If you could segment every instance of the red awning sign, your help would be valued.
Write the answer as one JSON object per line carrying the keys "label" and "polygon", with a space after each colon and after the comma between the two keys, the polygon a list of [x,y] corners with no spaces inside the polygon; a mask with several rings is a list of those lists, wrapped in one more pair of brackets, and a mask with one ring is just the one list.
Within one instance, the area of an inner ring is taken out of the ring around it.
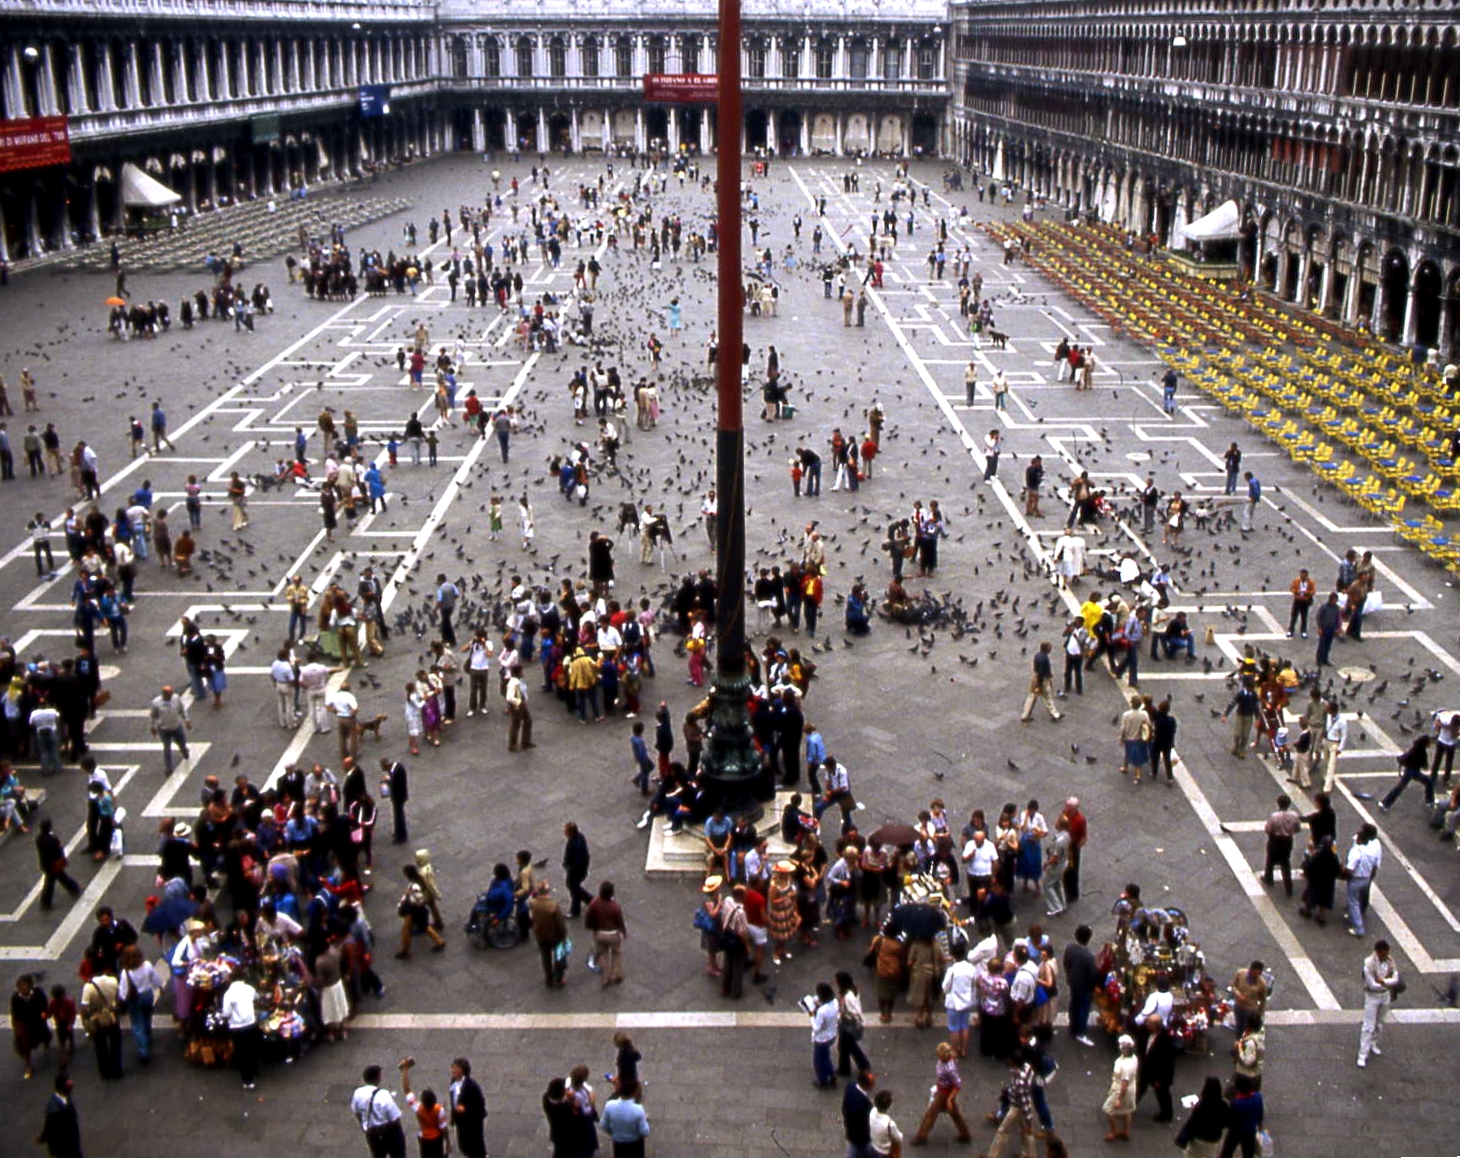
{"label": "red awning sign", "polygon": [[644,74],[643,81],[645,99],[651,101],[693,104],[715,104],[718,98],[718,77],[713,74]]}
{"label": "red awning sign", "polygon": [[0,121],[0,172],[68,163],[71,157],[66,116],[47,116],[35,118],[6,120]]}

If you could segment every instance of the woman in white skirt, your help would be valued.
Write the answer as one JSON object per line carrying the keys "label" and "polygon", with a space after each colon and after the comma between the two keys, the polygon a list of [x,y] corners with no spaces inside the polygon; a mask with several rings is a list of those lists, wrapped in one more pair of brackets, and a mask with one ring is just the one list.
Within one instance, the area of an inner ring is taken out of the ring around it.
{"label": "woman in white skirt", "polygon": [[332,938],[328,948],[317,957],[314,972],[314,986],[318,997],[320,1009],[320,1020],[327,1040],[332,1041],[349,1037],[345,1025],[351,1012],[343,976],[340,941],[336,938]]}
{"label": "woman in white skirt", "polygon": [[423,712],[424,701],[415,682],[404,684],[405,696],[403,711],[411,754],[415,756],[419,755],[419,741],[424,729]]}
{"label": "woman in white skirt", "polygon": [[1132,1037],[1122,1034],[1118,1040],[1119,1054],[1113,1065],[1111,1085],[1101,1110],[1107,1117],[1109,1129],[1103,1141],[1129,1140],[1131,1123],[1135,1112],[1139,1061],[1134,1055],[1135,1043]]}

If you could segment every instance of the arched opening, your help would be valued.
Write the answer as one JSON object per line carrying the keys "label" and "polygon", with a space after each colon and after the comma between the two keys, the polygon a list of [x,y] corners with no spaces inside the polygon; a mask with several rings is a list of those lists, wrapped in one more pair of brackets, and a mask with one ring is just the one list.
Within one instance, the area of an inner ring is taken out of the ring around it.
{"label": "arched opening", "polygon": [[1383,259],[1381,313],[1378,321],[1379,337],[1388,342],[1398,342],[1401,338],[1409,284],[1409,262],[1405,254],[1398,250],[1392,250]]}
{"label": "arched opening", "polygon": [[768,147],[768,137],[769,127],[767,114],[760,110],[752,110],[745,115],[745,139],[746,149],[750,151],[758,150],[763,151]]}
{"label": "arched opening", "polygon": [[777,133],[778,151],[783,156],[797,155],[800,151],[802,127],[803,122],[801,113],[794,110],[783,110],[778,115],[778,129]]}
{"label": "arched opening", "polygon": [[644,125],[646,148],[651,151],[667,150],[668,146],[668,111],[661,107],[649,107],[644,110]]}
{"label": "arched opening", "polygon": [[484,133],[486,150],[494,152],[502,151],[507,148],[505,111],[499,108],[491,108],[483,110]]}
{"label": "arched opening", "polygon": [[1433,261],[1426,261],[1417,268],[1414,279],[1414,342],[1419,346],[1430,347],[1439,345],[1442,312],[1442,280],[1439,268]]}
{"label": "arched opening", "polygon": [[911,131],[911,143],[914,154],[925,157],[934,156],[939,153],[938,128],[938,121],[935,114],[919,112],[913,115]]}
{"label": "arched opening", "polygon": [[571,117],[565,113],[555,113],[550,116],[548,123],[549,135],[549,147],[553,150],[568,153],[572,151]]}
{"label": "arched opening", "polygon": [[701,108],[686,107],[679,110],[680,122],[680,150],[695,153],[699,151],[701,140],[701,126],[704,121],[705,113]]}

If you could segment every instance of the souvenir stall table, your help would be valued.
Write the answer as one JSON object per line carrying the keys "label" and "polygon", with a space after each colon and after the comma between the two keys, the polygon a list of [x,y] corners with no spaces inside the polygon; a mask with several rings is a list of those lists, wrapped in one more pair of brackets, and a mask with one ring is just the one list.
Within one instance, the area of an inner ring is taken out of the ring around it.
{"label": "souvenir stall table", "polygon": [[1206,971],[1204,955],[1196,941],[1192,940],[1187,916],[1180,908],[1142,908],[1122,899],[1115,907],[1117,926],[1114,938],[1103,945],[1096,962],[1102,979],[1095,993],[1095,1009],[1104,1029],[1113,1036],[1127,1032],[1148,998],[1165,980],[1172,998],[1172,1012],[1168,1025],[1177,1049],[1194,1054],[1208,1054],[1208,1032],[1211,1026],[1223,1022],[1231,1012],[1230,1003],[1218,997],[1216,984]]}
{"label": "souvenir stall table", "polygon": [[239,974],[257,991],[256,1008],[262,1039],[262,1060],[292,1063],[312,1041],[319,1030],[310,998],[302,952],[296,946],[276,947],[247,961],[219,950],[214,942],[201,942],[205,953],[187,965],[185,973],[174,971],[176,979],[192,993],[186,1025],[187,1043],[185,1058],[192,1064],[206,1068],[226,1066],[232,1059],[232,1044],[222,1007],[224,992]]}

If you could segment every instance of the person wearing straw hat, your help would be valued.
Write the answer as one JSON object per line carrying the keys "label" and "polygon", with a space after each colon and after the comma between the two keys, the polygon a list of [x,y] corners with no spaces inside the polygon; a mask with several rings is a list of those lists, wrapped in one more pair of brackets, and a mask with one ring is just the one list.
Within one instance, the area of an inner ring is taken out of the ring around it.
{"label": "person wearing straw hat", "polygon": [[721,948],[720,913],[722,902],[720,891],[725,879],[717,873],[705,878],[701,887],[702,899],[700,913],[696,915],[695,923],[701,934],[701,947],[706,954],[706,974],[717,978],[723,976],[718,961],[718,954]]}
{"label": "person wearing straw hat", "polygon": [[778,966],[791,956],[786,947],[795,937],[800,924],[797,903],[797,889],[795,879],[796,866],[792,860],[782,859],[774,865],[768,893],[767,918],[772,951],[772,961]]}

